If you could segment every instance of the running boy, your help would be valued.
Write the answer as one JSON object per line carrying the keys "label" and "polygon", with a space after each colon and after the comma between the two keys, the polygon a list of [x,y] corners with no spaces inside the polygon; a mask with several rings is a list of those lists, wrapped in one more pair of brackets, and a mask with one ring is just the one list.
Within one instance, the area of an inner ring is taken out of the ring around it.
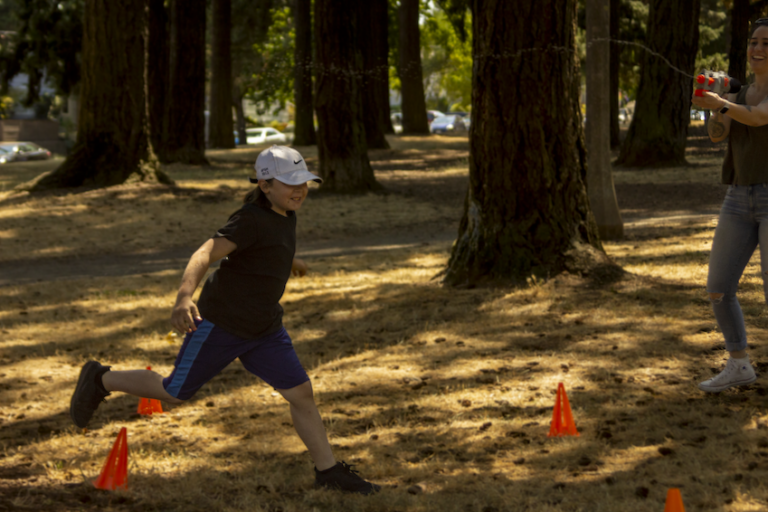
{"label": "running boy", "polygon": [[[307,448],[315,464],[315,485],[364,494],[376,493],[381,487],[363,480],[344,462],[336,462],[314,399],[310,380],[298,359],[289,336],[281,323],[283,310],[279,303],[290,275],[304,276],[307,268],[302,260],[294,258],[296,239],[296,214],[308,194],[308,181],[322,182],[320,178],[309,172],[302,156],[293,148],[274,146],[259,154],[255,164],[256,178],[249,179],[258,186],[246,196],[244,206],[232,215],[226,225],[194,253],[185,270],[170,321],[176,329],[187,334],[176,360],[173,372],[166,378],[150,370],[110,371],[110,367],[91,360],[83,366],[71,401],[70,414],[76,426],[84,428],[103,399],[116,391],[178,404],[187,400],[235,359],[239,358],[246,369],[274,387],[289,403],[295,429]],[[204,286],[197,305],[192,301],[193,294],[211,264],[223,258],[220,268],[211,274]]]}

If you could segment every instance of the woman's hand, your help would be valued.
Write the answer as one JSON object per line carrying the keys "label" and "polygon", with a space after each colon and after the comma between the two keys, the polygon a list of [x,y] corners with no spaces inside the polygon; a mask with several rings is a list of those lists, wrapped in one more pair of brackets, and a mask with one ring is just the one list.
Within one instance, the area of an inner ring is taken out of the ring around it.
{"label": "woman's hand", "polygon": [[196,327],[195,320],[201,321],[202,319],[195,304],[190,297],[186,296],[183,297],[179,297],[172,311],[171,323],[176,330],[182,333],[188,333],[196,331]]}
{"label": "woman's hand", "polygon": [[302,277],[306,275],[308,268],[306,264],[303,260],[298,258],[294,258],[292,262],[292,266],[291,271],[293,276]]}
{"label": "woman's hand", "polygon": [[710,91],[702,90],[702,96],[695,95],[696,91],[695,89],[691,99],[692,103],[702,109],[715,110],[719,110],[726,104],[726,100],[720,96]]}

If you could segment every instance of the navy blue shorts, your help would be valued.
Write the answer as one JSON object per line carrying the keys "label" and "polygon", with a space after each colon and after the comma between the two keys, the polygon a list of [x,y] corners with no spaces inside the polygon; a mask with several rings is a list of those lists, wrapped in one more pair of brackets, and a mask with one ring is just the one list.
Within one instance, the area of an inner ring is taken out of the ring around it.
{"label": "navy blue shorts", "polygon": [[163,379],[163,386],[170,395],[182,400],[190,399],[202,386],[213,378],[238,357],[246,369],[276,389],[290,389],[308,381],[308,376],[298,359],[289,336],[283,326],[279,331],[254,339],[246,339],[229,333],[206,320],[200,322],[196,321],[197,330],[187,334],[175,362],[175,368],[169,377]]}

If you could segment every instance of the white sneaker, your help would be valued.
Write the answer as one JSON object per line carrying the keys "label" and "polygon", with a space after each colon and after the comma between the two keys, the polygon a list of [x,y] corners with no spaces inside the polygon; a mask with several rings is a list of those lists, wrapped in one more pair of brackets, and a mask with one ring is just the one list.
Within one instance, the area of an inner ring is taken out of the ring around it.
{"label": "white sneaker", "polygon": [[711,379],[701,382],[698,386],[702,391],[715,393],[720,392],[730,387],[752,384],[757,378],[753,368],[750,363],[748,357],[741,359],[729,358],[723,371]]}

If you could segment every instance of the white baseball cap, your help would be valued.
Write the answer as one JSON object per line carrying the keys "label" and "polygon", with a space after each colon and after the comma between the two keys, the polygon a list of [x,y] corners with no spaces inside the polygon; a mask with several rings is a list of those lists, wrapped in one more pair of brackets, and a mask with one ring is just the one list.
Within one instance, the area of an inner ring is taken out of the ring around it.
{"label": "white baseball cap", "polygon": [[287,185],[300,185],[309,181],[314,181],[318,183],[322,183],[322,179],[316,175],[308,171],[305,160],[299,152],[291,148],[283,146],[273,145],[273,146],[261,152],[258,156],[254,166],[256,173],[256,178],[250,178],[251,183],[256,183],[260,180],[275,179]]}

